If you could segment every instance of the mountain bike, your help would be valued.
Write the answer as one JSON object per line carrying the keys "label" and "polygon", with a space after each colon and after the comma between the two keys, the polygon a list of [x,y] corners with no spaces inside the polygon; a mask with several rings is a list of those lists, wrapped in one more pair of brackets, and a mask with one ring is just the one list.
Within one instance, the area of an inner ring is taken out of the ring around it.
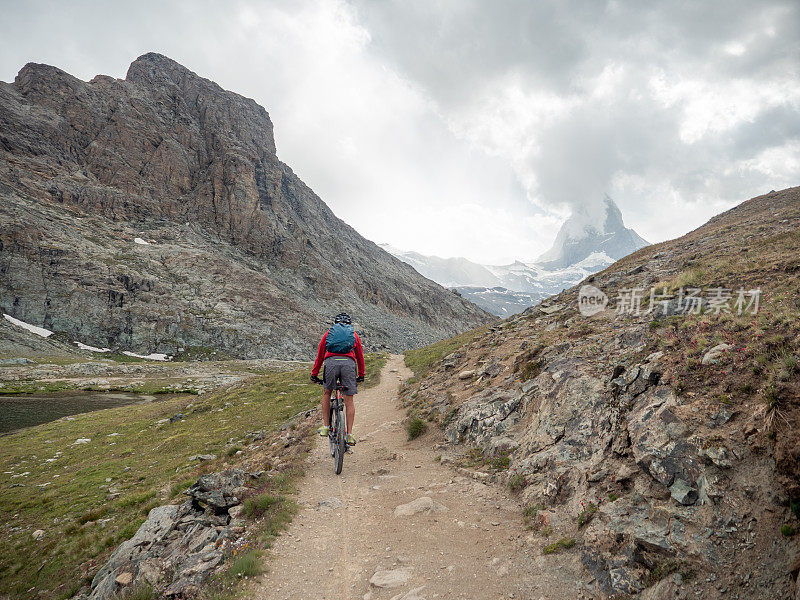
{"label": "mountain bike", "polygon": [[[340,380],[337,378],[335,389],[331,396],[330,413],[329,421],[330,425],[328,434],[329,440],[330,453],[334,461],[334,471],[337,475],[342,473],[344,455],[347,451],[346,438],[346,421],[344,409],[343,392],[343,387]],[[318,383],[322,386],[322,380]]]}

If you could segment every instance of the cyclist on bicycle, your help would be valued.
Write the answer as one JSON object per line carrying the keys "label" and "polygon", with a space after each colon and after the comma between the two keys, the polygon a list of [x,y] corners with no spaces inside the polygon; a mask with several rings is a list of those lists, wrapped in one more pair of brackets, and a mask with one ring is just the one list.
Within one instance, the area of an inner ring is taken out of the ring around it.
{"label": "cyclist on bicycle", "polygon": [[[357,444],[352,432],[355,413],[354,396],[357,392],[357,382],[364,382],[365,366],[360,337],[354,331],[350,315],[341,312],[335,317],[333,326],[322,337],[319,344],[316,360],[311,372],[311,381],[323,384],[322,411],[324,424],[318,431],[320,436],[326,437],[329,433],[331,396],[338,378],[342,382],[346,421],[346,440],[348,447]],[[318,379],[318,373],[323,366],[323,380]]]}

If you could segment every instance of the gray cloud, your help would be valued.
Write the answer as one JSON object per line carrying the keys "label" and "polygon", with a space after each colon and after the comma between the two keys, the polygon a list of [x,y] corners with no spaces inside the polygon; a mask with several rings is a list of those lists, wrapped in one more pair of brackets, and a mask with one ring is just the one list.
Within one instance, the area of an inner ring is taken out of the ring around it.
{"label": "gray cloud", "polygon": [[2,3],[0,78],[8,82],[27,61],[52,63],[86,80],[101,72],[122,78],[134,57],[149,51],[162,52],[223,86],[258,100],[273,116],[279,155],[343,218],[373,240],[442,256],[462,255],[485,262],[532,258],[548,247],[560,222],[573,207],[592,210],[607,192],[619,203],[628,224],[655,242],[687,231],[717,212],[760,192],[800,184],[800,7],[793,1],[638,2],[480,0],[237,0],[225,4],[209,1],[115,3],[36,1]]}
{"label": "gray cloud", "polygon": [[[701,3],[583,2],[411,2],[395,0],[375,3],[364,0],[354,3],[373,35],[372,47],[434,97],[445,113],[458,112],[461,131],[470,131],[494,109],[502,112],[503,106],[474,102],[475,97],[499,95],[510,76],[525,94],[550,94],[557,105],[559,98],[568,107],[557,116],[519,125],[535,143],[533,150],[519,156],[519,132],[503,151],[513,159],[522,179],[536,181],[529,191],[540,204],[596,204],[606,190],[619,200],[625,213],[637,215],[650,238],[661,239],[665,232],[651,194],[668,195],[676,202],[714,207],[735,202],[769,189],[799,183],[797,170],[770,175],[751,165],[762,151],[797,142],[800,119],[800,7],[794,2],[705,2]],[[598,98],[604,69],[620,72]],[[499,146],[496,137],[483,135],[486,145]],[[530,113],[547,110],[532,103]],[[640,206],[652,208],[650,220]],[[653,83],[663,78],[663,90]]]}

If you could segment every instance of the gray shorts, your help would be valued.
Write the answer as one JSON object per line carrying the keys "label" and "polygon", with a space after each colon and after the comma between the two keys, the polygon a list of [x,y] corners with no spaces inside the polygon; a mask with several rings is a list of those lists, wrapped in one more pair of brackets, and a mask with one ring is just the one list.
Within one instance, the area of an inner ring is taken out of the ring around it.
{"label": "gray shorts", "polygon": [[336,386],[336,381],[337,377],[341,380],[344,395],[353,395],[357,393],[357,385],[356,381],[357,373],[357,367],[355,362],[352,358],[341,356],[331,356],[324,360],[323,377],[323,386],[325,390],[333,390]]}

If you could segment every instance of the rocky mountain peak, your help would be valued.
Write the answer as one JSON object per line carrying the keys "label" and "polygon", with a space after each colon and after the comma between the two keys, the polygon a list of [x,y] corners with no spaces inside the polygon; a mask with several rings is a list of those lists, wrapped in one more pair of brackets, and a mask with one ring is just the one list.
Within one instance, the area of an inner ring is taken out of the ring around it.
{"label": "rocky mountain peak", "polygon": [[[130,64],[125,80],[137,83],[144,83],[151,84],[162,77],[167,77],[176,82],[184,78],[201,79],[198,75],[179,63],[161,54],[153,52],[149,52],[139,57]],[[215,86],[217,85],[212,82],[208,82]]]}
{"label": "rocky mountain peak", "polygon": [[307,358],[315,348],[321,326],[340,309],[355,315],[368,348],[402,349],[439,339],[491,319],[485,312],[416,273],[347,226],[276,155],[272,123],[267,111],[253,100],[224,89],[161,54],[149,53],[132,62],[125,81],[99,75],[88,83],[48,65],[27,64],[12,84],[0,83],[0,274],[0,308],[15,318],[50,329],[84,344],[149,353],[177,354],[188,348],[216,349],[241,357]]}
{"label": "rocky mountain peak", "polygon": [[625,227],[621,211],[612,198],[606,195],[599,204],[580,205],[574,208],[573,213],[562,225],[550,250],[541,255],[536,262],[547,268],[564,268],[578,263],[597,251],[604,253],[610,258],[616,260],[649,244],[632,229]]}
{"label": "rocky mountain peak", "polygon": [[44,64],[29,62],[19,72],[14,81],[15,88],[23,95],[34,94],[56,93],[59,89],[64,93],[78,93],[85,83],[75,77],[56,67]]}
{"label": "rocky mountain peak", "polygon": [[126,75],[126,81],[148,89],[155,95],[159,103],[177,112],[179,104],[181,112],[190,112],[203,130],[215,129],[215,135],[224,135],[250,152],[276,154],[272,122],[266,109],[253,100],[226,90],[211,80],[202,77],[172,59],[157,53],[147,53],[136,59],[130,66]]}

